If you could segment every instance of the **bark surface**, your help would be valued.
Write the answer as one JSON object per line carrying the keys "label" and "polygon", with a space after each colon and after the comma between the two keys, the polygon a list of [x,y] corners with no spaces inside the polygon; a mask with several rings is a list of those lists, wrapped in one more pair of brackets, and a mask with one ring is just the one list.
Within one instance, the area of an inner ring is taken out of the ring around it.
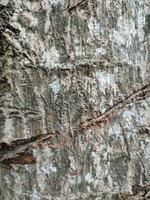
{"label": "bark surface", "polygon": [[0,0],[0,200],[137,200],[150,200],[150,45],[150,0]]}

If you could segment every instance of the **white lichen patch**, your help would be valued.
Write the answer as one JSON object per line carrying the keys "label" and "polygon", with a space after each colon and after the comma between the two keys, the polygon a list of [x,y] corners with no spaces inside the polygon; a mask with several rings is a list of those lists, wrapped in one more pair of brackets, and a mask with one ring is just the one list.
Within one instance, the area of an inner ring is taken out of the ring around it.
{"label": "white lichen patch", "polygon": [[42,9],[47,11],[51,11],[52,6],[57,6],[59,4],[63,6],[64,4],[64,0],[42,0],[41,3]]}
{"label": "white lichen patch", "polygon": [[2,138],[1,142],[4,142],[9,143],[12,139],[13,141],[14,135],[13,119],[12,118],[8,118],[5,120],[4,131],[5,136]]}
{"label": "white lichen patch", "polygon": [[25,12],[21,15],[23,16],[27,19],[29,23],[28,26],[30,27],[34,27],[38,25],[38,19],[34,16],[33,15],[31,12]]}
{"label": "white lichen patch", "polygon": [[60,57],[59,53],[55,47],[50,48],[49,50],[45,50],[42,57],[42,62],[41,64],[42,66],[50,68],[55,66],[59,61],[59,57]]}
{"label": "white lichen patch", "polygon": [[108,186],[111,188],[113,188],[113,180],[111,176],[109,174],[107,177],[108,182]]}
{"label": "white lichen patch", "polygon": [[141,149],[142,149],[144,153],[144,157],[146,160],[150,160],[150,148],[149,137],[147,142],[143,141],[140,141]]}
{"label": "white lichen patch", "polygon": [[76,181],[76,177],[70,176],[72,177],[68,177],[68,180],[69,184],[74,185],[75,185]]}
{"label": "white lichen patch", "polygon": [[35,200],[33,199],[40,200],[41,200],[42,196],[41,198],[41,193],[34,188],[33,192],[29,195],[31,199],[32,199]]}
{"label": "white lichen patch", "polygon": [[[126,13],[122,15],[121,13],[117,20],[117,24],[116,26],[109,35],[109,38],[112,42],[112,49],[113,57],[117,60],[131,64],[140,66],[142,75],[142,77],[144,80],[147,57],[146,55],[145,57],[145,51],[143,48],[143,43],[145,39],[144,24],[145,26],[145,17],[147,13],[148,15],[148,4],[144,3],[144,1],[138,1],[138,5],[136,1],[128,1],[125,3],[128,8],[126,11]],[[137,48],[134,44],[138,44]],[[120,11],[120,8],[118,8],[118,11]]]}
{"label": "white lichen patch", "polygon": [[128,121],[132,121],[132,118],[134,114],[132,110],[125,110],[123,113],[123,117]]}
{"label": "white lichen patch", "polygon": [[[36,176],[38,180],[38,187],[40,188],[41,192],[46,188],[46,181],[45,181],[47,174],[53,173],[57,172],[57,169],[51,161],[51,157],[53,154],[48,146],[44,145],[44,147],[42,151],[40,150],[42,149],[35,149],[33,150],[34,156],[35,157],[37,162],[36,165]],[[41,162],[42,159],[42,164]]]}
{"label": "white lichen patch", "polygon": [[108,129],[109,136],[111,136],[116,135],[114,136],[118,137],[122,134],[122,130],[120,126],[118,125],[120,124],[115,123],[114,124],[110,124],[109,128]]}
{"label": "white lichen patch", "polygon": [[96,48],[94,54],[97,58],[99,55],[103,55],[106,54],[106,49],[103,47],[98,47],[100,48]]}
{"label": "white lichen patch", "polygon": [[64,0],[48,0],[51,5],[55,5],[55,6],[59,4],[63,5],[64,4]]}
{"label": "white lichen patch", "polygon": [[127,128],[133,132],[134,132],[134,130],[133,126],[135,125],[139,127],[145,126],[149,123],[150,117],[149,115],[150,111],[150,110],[146,110],[147,106],[147,103],[143,101],[142,103],[141,101],[141,105],[140,105],[138,110],[137,111],[136,106],[132,105],[132,106],[129,110],[129,108],[125,110],[124,110],[122,115],[124,119],[124,124],[125,128]]}
{"label": "white lichen patch", "polygon": [[92,178],[92,175],[89,171],[85,176],[85,181],[90,184],[91,183],[95,180]]}
{"label": "white lichen patch", "polygon": [[73,156],[69,156],[70,164],[70,169],[73,170],[77,170],[78,168],[77,164]]}
{"label": "white lichen patch", "polygon": [[97,164],[97,155],[93,150],[91,153],[91,157],[94,164]]}
{"label": "white lichen patch", "polygon": [[90,34],[93,38],[96,36],[98,37],[100,33],[100,25],[95,18],[91,17],[88,21],[88,26]]}
{"label": "white lichen patch", "polygon": [[54,97],[56,97],[60,90],[60,85],[59,80],[57,80],[53,81],[53,82],[49,84],[49,88],[51,88],[54,94]]}
{"label": "white lichen patch", "polygon": [[32,11],[37,12],[39,11],[41,7],[40,2],[32,2],[31,7]]}
{"label": "white lichen patch", "polygon": [[80,46],[75,46],[75,55],[78,57],[82,56],[86,53],[82,50],[84,49]]}
{"label": "white lichen patch", "polygon": [[111,89],[109,90],[113,89],[114,93],[116,92],[117,88],[117,84],[115,83],[114,76],[115,75],[111,74],[105,72],[97,71],[96,73],[96,77],[99,83],[99,87],[102,92],[105,93],[106,89]]}
{"label": "white lichen patch", "polygon": [[52,172],[52,173],[56,173],[57,172],[57,168],[52,164],[46,164],[41,166],[41,171],[43,171],[43,173],[48,174]]}
{"label": "white lichen patch", "polygon": [[105,156],[103,152],[99,150],[100,151],[96,152],[92,151],[91,154],[91,158],[94,168],[96,175],[96,177],[101,178],[103,175],[103,168],[102,170],[100,155],[104,156],[103,157],[103,161],[105,158],[104,159]]}
{"label": "white lichen patch", "polygon": [[87,186],[87,192],[90,193],[91,191],[91,190],[90,186]]}
{"label": "white lichen patch", "polygon": [[132,38],[135,36],[136,32],[135,25],[134,21],[130,20],[129,22],[128,19],[124,18],[121,15],[118,19],[117,26],[118,27],[117,30],[113,30],[113,38],[115,42],[119,45],[126,45],[126,47],[130,47],[131,44],[132,46]]}
{"label": "white lichen patch", "polygon": [[139,113],[137,109],[136,117],[136,121],[139,126],[147,126],[148,123],[149,125],[150,119],[150,114],[149,116],[150,111],[150,107],[147,106],[150,99],[147,99],[147,103],[146,101],[141,102],[141,106],[140,111]]}

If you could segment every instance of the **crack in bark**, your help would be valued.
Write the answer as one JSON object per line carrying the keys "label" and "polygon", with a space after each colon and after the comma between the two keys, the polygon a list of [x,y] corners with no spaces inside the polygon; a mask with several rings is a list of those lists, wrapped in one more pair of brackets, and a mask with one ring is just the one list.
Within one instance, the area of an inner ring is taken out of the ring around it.
{"label": "crack in bark", "polygon": [[83,0],[81,1],[75,5],[68,9],[69,11],[70,12],[75,9],[79,6],[86,2],[88,0]]}
{"label": "crack in bark", "polygon": [[9,30],[17,36],[19,35],[20,31],[19,29],[15,28],[11,25],[9,23],[7,20],[2,18],[2,15],[0,18],[0,32],[2,33],[6,30],[4,29],[8,29]]}
{"label": "crack in bark", "polygon": [[21,139],[12,141],[10,144],[4,143],[0,143],[0,163],[5,165],[16,164],[33,164],[36,162],[36,158],[34,157],[32,149],[34,148],[41,147],[41,144],[51,139],[55,138],[55,134],[53,133],[47,133],[49,134],[40,135],[32,137],[28,139]]}
{"label": "crack in bark", "polygon": [[135,91],[129,96],[124,100],[119,102],[106,111],[96,118],[88,119],[85,121],[80,123],[79,126],[82,129],[87,129],[93,126],[96,126],[101,124],[102,123],[107,123],[108,120],[113,116],[127,105],[131,103],[133,100],[137,100],[137,101],[145,99],[149,97],[150,97],[150,83],[148,83],[137,90]]}
{"label": "crack in bark", "polygon": [[25,165],[26,164],[34,164],[36,163],[36,159],[33,154],[33,151],[28,149],[25,149],[25,151],[21,153],[17,153],[19,154],[15,157],[10,158],[6,159],[5,159],[2,161],[0,162],[4,165],[19,164]]}

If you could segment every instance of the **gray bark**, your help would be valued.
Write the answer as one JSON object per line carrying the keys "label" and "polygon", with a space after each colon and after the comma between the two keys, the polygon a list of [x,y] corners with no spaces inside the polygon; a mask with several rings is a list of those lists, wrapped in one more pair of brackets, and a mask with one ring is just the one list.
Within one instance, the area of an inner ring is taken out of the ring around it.
{"label": "gray bark", "polygon": [[150,198],[150,63],[150,45],[149,35],[150,31],[150,4],[149,0],[41,0],[0,0],[0,200],[75,200],[79,199],[94,200],[137,200]]}

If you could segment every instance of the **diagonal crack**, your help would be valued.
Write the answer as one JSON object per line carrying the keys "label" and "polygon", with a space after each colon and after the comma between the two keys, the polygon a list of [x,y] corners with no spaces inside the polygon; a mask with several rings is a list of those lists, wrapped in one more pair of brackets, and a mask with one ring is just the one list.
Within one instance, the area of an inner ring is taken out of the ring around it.
{"label": "diagonal crack", "polygon": [[79,6],[86,2],[88,0],[83,0],[81,1],[75,5],[69,8],[69,12],[70,12],[75,9]]}
{"label": "diagonal crack", "polygon": [[49,134],[45,134],[32,137],[28,139],[21,139],[12,141],[10,144],[5,143],[1,143],[0,146],[0,163],[3,164],[9,164],[7,165],[14,164],[34,164],[36,161],[36,159],[33,154],[33,148],[40,147],[41,144],[55,137],[54,133],[47,133]]}
{"label": "diagonal crack", "polygon": [[96,125],[98,125],[102,123],[106,123],[108,120],[109,119],[113,117],[113,116],[127,105],[131,103],[131,102],[135,100],[137,101],[145,99],[149,97],[150,97],[150,83],[147,83],[147,84],[143,86],[137,90],[135,91],[129,96],[124,100],[119,102],[106,111],[96,118],[88,119],[85,121],[80,123],[79,126],[82,129],[86,129]]}

